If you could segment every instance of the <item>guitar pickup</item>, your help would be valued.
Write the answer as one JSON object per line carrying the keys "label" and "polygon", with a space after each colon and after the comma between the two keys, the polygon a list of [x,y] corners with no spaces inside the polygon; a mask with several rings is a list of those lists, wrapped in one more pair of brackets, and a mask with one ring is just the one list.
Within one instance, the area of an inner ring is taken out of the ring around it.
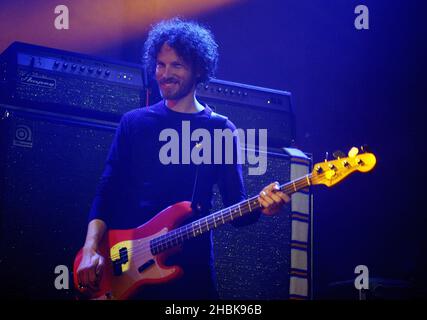
{"label": "guitar pickup", "polygon": [[113,274],[116,276],[118,276],[122,274],[123,273],[122,266],[123,265],[127,263],[129,261],[127,248],[125,247],[121,248],[120,247],[119,252],[120,258],[117,259],[112,261],[113,265]]}
{"label": "guitar pickup", "polygon": [[138,272],[141,273],[146,269],[152,265],[154,264],[154,260],[152,259],[151,259],[145,263],[138,268]]}

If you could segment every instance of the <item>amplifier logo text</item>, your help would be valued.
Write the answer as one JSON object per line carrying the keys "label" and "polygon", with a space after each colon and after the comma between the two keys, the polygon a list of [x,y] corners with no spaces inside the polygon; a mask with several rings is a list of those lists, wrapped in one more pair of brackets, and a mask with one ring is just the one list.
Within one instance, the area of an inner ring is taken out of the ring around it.
{"label": "amplifier logo text", "polygon": [[55,88],[56,86],[56,79],[38,77],[30,75],[22,76],[20,81],[25,84],[34,85],[49,88]]}

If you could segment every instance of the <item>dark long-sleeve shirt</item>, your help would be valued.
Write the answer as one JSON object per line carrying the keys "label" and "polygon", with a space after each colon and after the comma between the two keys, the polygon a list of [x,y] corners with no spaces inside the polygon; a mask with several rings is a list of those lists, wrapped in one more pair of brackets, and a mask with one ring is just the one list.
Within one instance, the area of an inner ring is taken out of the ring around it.
{"label": "dark long-sleeve shirt", "polygon": [[[233,123],[226,118],[214,117],[209,107],[197,113],[182,113],[171,110],[162,101],[152,106],[131,111],[123,115],[106,161],[105,168],[99,183],[89,216],[89,220],[98,219],[104,220],[110,229],[119,229],[134,228],[144,223],[168,206],[184,200],[193,201],[201,206],[201,215],[208,214],[211,207],[212,187],[217,182],[225,207],[247,199],[242,177],[242,167],[237,161],[240,150],[237,137],[233,137],[233,164],[225,164],[225,152],[230,152],[223,142],[221,164],[215,163],[214,137],[214,129],[236,129]],[[211,249],[210,235],[206,234],[185,243],[183,252],[176,262],[183,266],[187,279],[183,282],[187,288],[188,284],[203,288],[203,282],[209,281],[209,269]],[[194,164],[190,156],[191,152],[198,141],[191,141],[190,137],[193,131],[200,128],[207,129],[210,133],[210,150],[208,141],[201,140],[204,152],[211,151],[211,164]],[[167,143],[179,153],[178,164],[163,164],[160,158],[161,150]],[[237,225],[246,224],[256,220],[259,214],[255,214],[233,222]],[[166,129],[169,133],[167,141],[159,141],[160,133]],[[183,122],[190,126],[189,136],[183,132]],[[188,143],[190,147],[183,151],[183,143]],[[175,139],[176,145],[170,140],[172,135]],[[197,185],[194,189],[196,178],[197,174]],[[170,133],[173,129],[177,135]]]}

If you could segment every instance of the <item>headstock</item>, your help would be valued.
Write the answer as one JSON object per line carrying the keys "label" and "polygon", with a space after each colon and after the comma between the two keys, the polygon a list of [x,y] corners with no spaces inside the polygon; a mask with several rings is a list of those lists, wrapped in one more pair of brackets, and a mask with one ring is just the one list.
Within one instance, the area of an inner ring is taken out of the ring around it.
{"label": "headstock", "polygon": [[354,147],[349,151],[347,157],[341,157],[346,155],[339,151],[334,152],[335,160],[328,161],[327,159],[323,162],[315,164],[312,174],[311,180],[312,184],[323,184],[329,187],[334,185],[346,178],[347,176],[356,171],[363,172],[367,172],[371,170],[375,167],[376,161],[375,155],[366,151],[366,146],[361,147],[363,153],[359,153],[358,148]]}

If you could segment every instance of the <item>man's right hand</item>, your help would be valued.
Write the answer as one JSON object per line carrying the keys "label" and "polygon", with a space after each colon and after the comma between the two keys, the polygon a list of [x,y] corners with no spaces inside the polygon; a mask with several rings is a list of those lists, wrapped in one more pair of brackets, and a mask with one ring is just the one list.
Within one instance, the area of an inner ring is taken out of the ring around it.
{"label": "man's right hand", "polygon": [[98,291],[100,282],[105,264],[105,258],[92,248],[88,248],[84,247],[83,249],[81,262],[77,270],[77,274],[79,289],[83,290],[89,289],[92,291]]}
{"label": "man's right hand", "polygon": [[84,290],[82,291],[89,289],[93,291],[99,290],[99,286],[105,264],[105,258],[98,253],[98,246],[107,228],[105,222],[99,219],[94,219],[89,222],[84,248],[83,246],[82,259],[77,270],[77,276],[79,289]]}

